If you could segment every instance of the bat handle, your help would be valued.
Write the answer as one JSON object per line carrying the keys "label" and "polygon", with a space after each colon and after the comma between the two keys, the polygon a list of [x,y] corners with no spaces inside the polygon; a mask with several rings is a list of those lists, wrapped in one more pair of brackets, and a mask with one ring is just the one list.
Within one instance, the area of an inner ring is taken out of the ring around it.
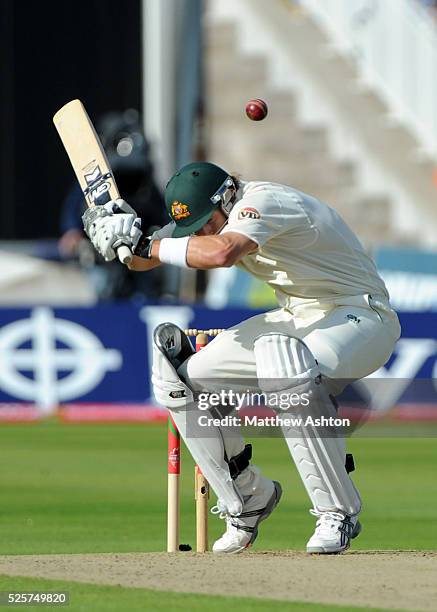
{"label": "bat handle", "polygon": [[121,263],[125,264],[129,264],[132,261],[133,255],[131,251],[127,246],[123,245],[122,245],[117,248],[117,254],[119,259]]}

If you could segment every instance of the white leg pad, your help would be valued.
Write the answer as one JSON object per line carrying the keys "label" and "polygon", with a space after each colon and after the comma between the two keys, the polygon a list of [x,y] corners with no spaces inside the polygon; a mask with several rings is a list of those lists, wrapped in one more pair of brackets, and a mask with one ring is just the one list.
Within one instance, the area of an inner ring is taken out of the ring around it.
{"label": "white leg pad", "polygon": [[203,438],[196,433],[196,426],[197,416],[203,412],[190,410],[186,411],[172,410],[171,415],[184,441],[194,460],[199,467],[220,501],[220,509],[233,515],[238,515],[242,512],[243,504],[243,499],[230,475],[229,468],[224,458],[225,454],[223,438],[220,429],[212,425],[208,426],[208,438]]}
{"label": "white leg pad", "polygon": [[361,511],[361,499],[344,466],[344,456],[341,452],[336,438],[323,438],[319,436],[312,426],[303,426],[299,428],[289,428],[283,427],[284,436],[289,449],[315,510],[321,512],[339,510],[352,517]]}
{"label": "white leg pad", "polygon": [[321,512],[339,510],[351,516],[358,514],[361,508],[361,499],[345,468],[344,442],[341,437],[324,437],[316,426],[304,423],[309,415],[315,418],[336,416],[336,412],[323,383],[317,363],[311,352],[302,340],[282,334],[272,333],[257,337],[254,347],[258,379],[261,390],[267,394],[277,392],[286,393],[304,392],[310,394],[310,404],[306,409],[302,406],[286,411],[291,416],[302,417],[302,425],[294,427],[283,427],[283,431],[289,450],[315,509]]}

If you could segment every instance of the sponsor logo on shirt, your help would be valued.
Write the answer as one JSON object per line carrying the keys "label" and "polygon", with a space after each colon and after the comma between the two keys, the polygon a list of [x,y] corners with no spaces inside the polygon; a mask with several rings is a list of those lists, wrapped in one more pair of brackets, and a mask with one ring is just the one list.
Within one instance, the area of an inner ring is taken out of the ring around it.
{"label": "sponsor logo on shirt", "polygon": [[243,220],[244,219],[260,219],[261,216],[259,212],[254,208],[249,207],[245,207],[239,211],[238,218],[239,219]]}
{"label": "sponsor logo on shirt", "polygon": [[172,202],[171,211],[171,215],[175,220],[179,220],[190,216],[191,214],[188,205],[183,204],[177,201]]}

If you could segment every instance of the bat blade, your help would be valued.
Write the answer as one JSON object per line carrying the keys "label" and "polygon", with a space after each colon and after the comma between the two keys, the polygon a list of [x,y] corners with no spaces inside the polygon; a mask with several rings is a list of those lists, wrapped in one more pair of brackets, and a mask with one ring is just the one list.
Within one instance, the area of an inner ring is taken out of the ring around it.
{"label": "bat blade", "polygon": [[[71,101],[62,107],[52,118],[67,153],[85,198],[86,202],[89,207],[101,205],[120,197],[114,177],[103,147],[91,121],[81,101],[77,99]],[[128,246],[122,245],[117,248],[117,254],[122,263],[129,263],[132,259],[132,254]]]}

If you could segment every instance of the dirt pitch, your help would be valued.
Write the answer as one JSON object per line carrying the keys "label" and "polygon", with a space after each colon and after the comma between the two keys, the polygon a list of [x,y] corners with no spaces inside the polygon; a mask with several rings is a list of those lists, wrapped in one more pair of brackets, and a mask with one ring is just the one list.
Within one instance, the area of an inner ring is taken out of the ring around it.
{"label": "dirt pitch", "polygon": [[281,552],[253,552],[238,556],[215,556],[210,553],[202,555],[189,552],[173,554],[160,553],[40,555],[0,556],[0,574],[12,576],[26,576],[128,587],[140,587],[181,592],[243,596],[284,600],[351,605],[392,609],[437,611],[437,552],[360,552],[350,552],[335,556],[310,556],[300,552],[285,551]]}

